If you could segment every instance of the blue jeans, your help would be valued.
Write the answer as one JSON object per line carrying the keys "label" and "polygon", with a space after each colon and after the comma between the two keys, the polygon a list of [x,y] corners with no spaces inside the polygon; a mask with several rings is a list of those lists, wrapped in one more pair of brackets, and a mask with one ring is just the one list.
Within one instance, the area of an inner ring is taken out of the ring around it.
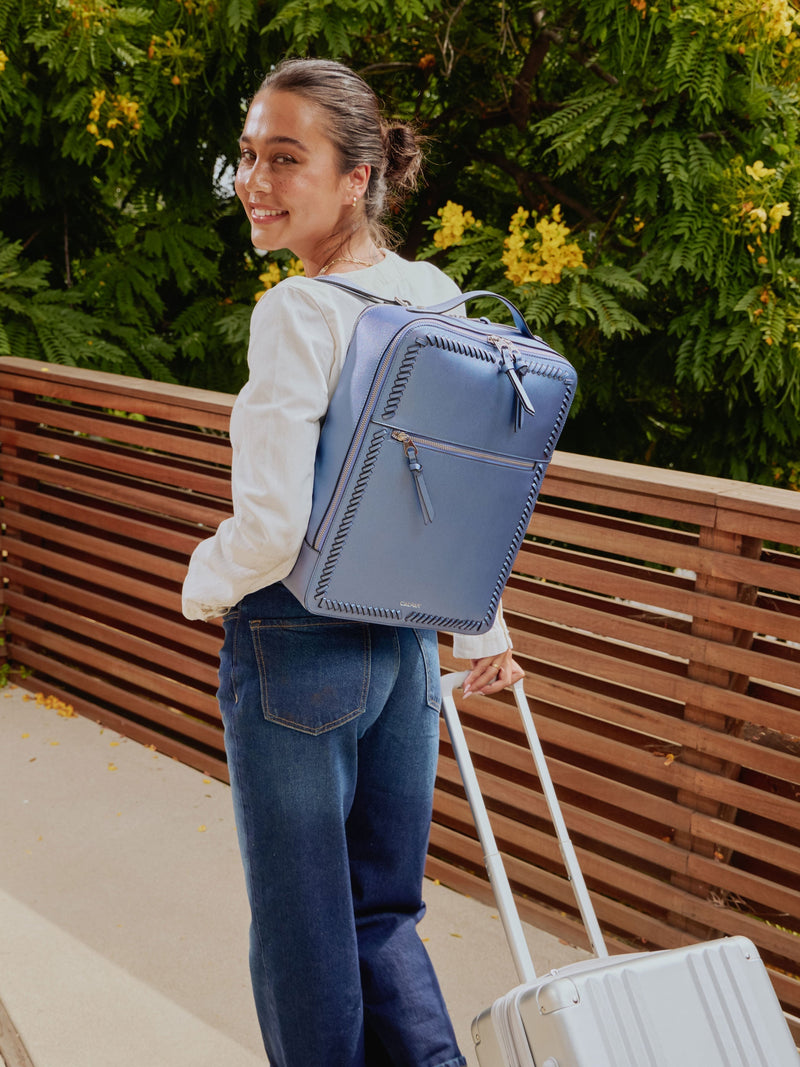
{"label": "blue jeans", "polygon": [[237,825],[252,915],[250,962],[257,1011],[271,1067],[462,1067],[466,1062],[460,1053],[431,962],[415,928],[424,911],[421,893],[438,751],[440,690],[435,633],[331,620],[310,615],[282,585],[274,585],[248,596],[225,617],[219,693]]}

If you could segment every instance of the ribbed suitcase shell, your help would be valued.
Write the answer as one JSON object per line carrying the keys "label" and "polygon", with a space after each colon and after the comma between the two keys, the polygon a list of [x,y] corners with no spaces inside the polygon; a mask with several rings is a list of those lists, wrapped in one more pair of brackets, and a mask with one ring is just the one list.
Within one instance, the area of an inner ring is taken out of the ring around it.
{"label": "ribbed suitcase shell", "polygon": [[797,1067],[800,1060],[770,981],[754,945],[744,937],[733,937],[666,951],[594,959],[550,973],[507,994],[473,1021],[472,1032],[480,1067]]}
{"label": "ribbed suitcase shell", "polygon": [[559,806],[521,681],[513,689],[559,844],[596,957],[536,977],[505,870],[492,831],[452,695],[466,674],[443,676],[443,709],[455,754],[478,831],[498,907],[522,984],[494,1002],[472,1021],[472,1035],[480,1067],[799,1067],[800,1058],[768,975],[752,941],[739,936],[667,950],[609,956]]}
{"label": "ribbed suitcase shell", "polygon": [[[574,367],[540,340],[515,328],[439,313],[477,294],[467,294],[447,304],[423,310],[389,302],[362,311],[323,426],[315,469],[312,512],[300,556],[284,584],[314,613],[349,619],[477,634],[491,627],[503,589],[525,531],[577,385]],[[407,437],[412,439],[435,518],[426,523],[406,449]],[[513,351],[524,392],[536,411],[517,420],[520,409],[509,371],[509,350]]]}

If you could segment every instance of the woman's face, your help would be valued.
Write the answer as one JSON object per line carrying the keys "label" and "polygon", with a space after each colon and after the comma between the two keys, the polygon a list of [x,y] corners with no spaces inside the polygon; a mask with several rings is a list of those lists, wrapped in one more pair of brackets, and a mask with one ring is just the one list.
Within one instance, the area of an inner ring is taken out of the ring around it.
{"label": "woman's face", "polygon": [[370,169],[362,165],[349,174],[341,175],[337,151],[325,131],[322,115],[316,105],[295,93],[265,90],[256,95],[249,109],[240,141],[241,155],[235,181],[236,192],[242,202],[251,225],[252,242],[257,248],[268,251],[287,249],[303,261],[307,273],[316,273],[334,251],[338,243],[332,237],[352,229],[354,196],[363,195]]}

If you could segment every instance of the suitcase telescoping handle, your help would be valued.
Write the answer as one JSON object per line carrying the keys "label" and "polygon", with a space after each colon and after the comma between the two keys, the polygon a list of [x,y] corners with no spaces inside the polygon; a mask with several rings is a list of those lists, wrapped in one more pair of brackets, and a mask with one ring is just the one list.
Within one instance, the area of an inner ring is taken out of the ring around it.
{"label": "suitcase telescoping handle", "polygon": [[[454,752],[483,851],[485,864],[520,982],[534,981],[536,974],[503,862],[499,852],[454,700],[453,690],[462,685],[468,674],[464,672],[442,676],[443,712]],[[560,807],[524,691],[523,681],[519,680],[512,688],[550,816],[554,825],[559,847],[593,951],[597,956],[606,957],[608,953]]]}

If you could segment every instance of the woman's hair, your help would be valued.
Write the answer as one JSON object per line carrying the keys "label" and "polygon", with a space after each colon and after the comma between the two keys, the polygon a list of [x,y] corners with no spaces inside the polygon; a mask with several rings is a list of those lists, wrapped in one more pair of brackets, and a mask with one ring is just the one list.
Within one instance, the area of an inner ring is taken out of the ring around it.
{"label": "woman's hair", "polygon": [[392,241],[383,219],[415,187],[422,164],[421,139],[410,125],[402,123],[388,123],[383,118],[379,101],[374,92],[360,76],[344,65],[334,61],[315,59],[292,59],[282,61],[265,79],[258,89],[297,93],[316,105],[327,119],[326,132],[338,153],[342,174],[348,173],[361,163],[369,164],[371,168],[369,183],[363,200],[367,221],[373,241],[380,246],[388,246]]}

